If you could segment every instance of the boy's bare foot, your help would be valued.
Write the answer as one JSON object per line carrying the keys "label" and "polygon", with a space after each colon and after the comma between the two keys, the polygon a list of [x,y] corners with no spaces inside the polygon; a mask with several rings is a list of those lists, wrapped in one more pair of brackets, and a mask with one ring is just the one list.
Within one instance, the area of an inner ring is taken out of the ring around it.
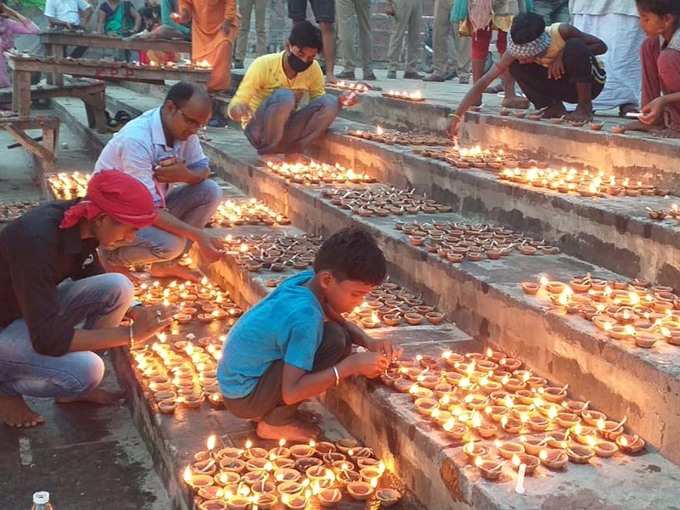
{"label": "boy's bare foot", "polygon": [[192,281],[197,283],[200,282],[203,276],[200,272],[178,264],[175,262],[170,262],[157,263],[152,265],[150,271],[150,276],[157,278],[174,278]]}
{"label": "boy's bare foot", "polygon": [[503,99],[502,103],[502,107],[506,108],[517,109],[528,109],[530,104],[529,100],[525,98],[518,96],[508,96]]}
{"label": "boy's bare foot", "polygon": [[670,128],[666,128],[661,130],[656,133],[659,136],[663,138],[676,139],[680,138],[680,132],[676,130]]}
{"label": "boy's bare foot", "polygon": [[586,107],[577,106],[577,108],[572,112],[566,114],[564,119],[568,122],[575,124],[583,124],[592,120],[593,116],[592,108]]}
{"label": "boy's bare foot", "polygon": [[284,438],[289,441],[304,442],[317,438],[319,434],[319,430],[316,426],[299,421],[295,421],[285,425],[279,426],[270,425],[263,421],[259,421],[256,430],[257,436],[262,439],[277,440]]}
{"label": "boy's bare foot", "polygon": [[553,118],[560,118],[564,116],[567,112],[562,102],[551,105],[542,111],[542,118],[548,119]]}
{"label": "boy's bare foot", "polygon": [[57,403],[63,404],[68,403],[82,402],[87,403],[92,403],[105,406],[116,404],[125,396],[125,392],[121,390],[115,391],[109,391],[97,388],[87,394],[75,397],[64,397],[55,399]]}
{"label": "boy's bare foot", "polygon": [[23,428],[34,427],[45,422],[45,418],[31,410],[24,400],[22,396],[0,396],[0,422],[4,423],[9,426],[19,428]]}
{"label": "boy's bare foot", "polygon": [[663,126],[656,124],[645,124],[638,120],[634,120],[623,124],[622,127],[624,127],[626,131],[637,131],[644,132],[657,133],[663,131]]}

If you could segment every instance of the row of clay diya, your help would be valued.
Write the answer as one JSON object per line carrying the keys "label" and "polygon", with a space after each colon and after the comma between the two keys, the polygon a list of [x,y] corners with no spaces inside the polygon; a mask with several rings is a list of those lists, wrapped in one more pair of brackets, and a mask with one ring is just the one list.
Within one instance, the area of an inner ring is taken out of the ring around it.
{"label": "row of clay diya", "polygon": [[200,61],[196,63],[182,62],[181,63],[169,62],[161,64],[153,61],[148,64],[141,64],[138,62],[123,62],[105,58],[99,59],[64,57],[42,56],[25,53],[20,53],[12,52],[9,57],[19,60],[28,60],[48,64],[77,64],[83,67],[87,67],[119,69],[164,70],[169,71],[176,70],[200,72],[211,72],[212,66],[206,61]]}
{"label": "row of clay diya", "polygon": [[358,189],[326,188],[321,191],[321,196],[334,205],[349,210],[353,213],[363,217],[420,214],[433,214],[451,212],[451,206],[429,199],[424,195],[416,195],[414,190],[405,190],[383,185],[377,185]]}
{"label": "row of clay diya", "polygon": [[668,196],[668,190],[661,189],[639,181],[632,181],[628,178],[618,179],[614,176],[607,176],[603,173],[593,173],[589,170],[579,170],[572,168],[553,169],[543,165],[528,167],[507,167],[500,171],[497,178],[502,181],[506,181],[561,193],[574,193],[584,197],[596,197],[619,196],[633,197],[648,196]]}
{"label": "row of clay diya", "polygon": [[605,458],[619,453],[634,454],[644,450],[645,441],[637,435],[626,433],[624,427],[626,420],[614,421],[601,412],[590,409],[589,402],[568,399],[567,386],[559,387],[523,368],[520,360],[489,349],[486,354],[476,353],[459,354],[446,351],[440,359],[419,355],[412,359],[403,359],[393,364],[381,377],[384,384],[412,396],[416,412],[447,437],[464,446],[463,453],[486,479],[499,479],[507,462],[517,471],[523,464],[527,475],[534,474],[541,465],[550,470],[564,470],[569,461],[579,464],[588,463],[595,456]]}
{"label": "row of clay diya", "polygon": [[669,209],[659,209],[655,210],[650,208],[646,208],[649,218],[654,220],[661,221],[667,219],[671,219],[680,220],[680,209],[677,204],[673,204]]}
{"label": "row of clay diya", "polygon": [[186,325],[196,321],[204,323],[210,323],[214,321],[227,321],[231,325],[244,311],[232,301],[230,295],[212,284],[204,277],[200,283],[196,283],[189,281],[180,282],[174,281],[162,283],[161,281],[143,282],[135,286],[135,296],[142,304],[172,306],[176,308],[173,318],[175,322],[181,325]]}
{"label": "row of clay diya", "polygon": [[489,169],[487,170],[498,171],[510,164],[516,163],[515,167],[519,164],[516,157],[506,154],[503,149],[490,149],[479,146],[467,147],[456,146],[443,149],[433,149],[429,148],[419,149],[415,149],[414,153],[427,158],[445,161],[459,169],[472,168]]}
{"label": "row of clay diya", "polygon": [[[542,112],[531,113],[524,111],[501,109],[499,114],[502,116],[512,116],[516,118],[532,120],[533,121],[544,121],[556,125],[566,124],[575,127],[586,127],[593,131],[602,131],[606,123],[597,121],[589,122],[569,122],[564,116],[548,118],[544,117]],[[626,131],[624,126],[620,125],[613,125],[611,129],[611,133],[621,134]]]}
{"label": "row of clay diya", "polygon": [[275,272],[282,272],[290,269],[303,270],[308,268],[313,262],[323,238],[307,234],[296,236],[278,235],[274,236],[267,234],[263,235],[235,236],[228,235],[225,239],[225,252],[234,258],[240,266],[251,272],[257,272],[264,270]]}
{"label": "row of clay diya", "polygon": [[365,93],[374,88],[369,85],[365,83],[341,80],[332,82],[326,84],[326,88],[341,90],[345,90],[355,92],[361,94]]}
{"label": "row of clay diya", "polygon": [[254,446],[248,439],[243,448],[229,447],[218,447],[216,436],[210,436],[206,442],[207,449],[196,453],[191,464],[185,468],[183,475],[184,482],[194,490],[196,507],[201,510],[262,510],[286,508],[296,510],[311,508],[334,508],[348,497],[357,501],[380,504],[382,508],[390,507],[401,499],[401,483],[393,474],[386,471],[385,464],[377,459],[372,449],[362,446],[353,438],[343,439],[336,442],[314,442],[288,445],[285,439],[279,440],[279,446],[269,449]]}
{"label": "row of clay diya", "polygon": [[211,220],[212,226],[231,227],[245,225],[286,225],[290,224],[290,220],[284,215],[278,214],[266,205],[254,198],[246,200],[226,200],[221,202],[217,210]]}
{"label": "row of clay diya", "polygon": [[27,201],[8,202],[0,202],[0,223],[10,222],[18,218],[40,204],[41,202],[25,200]]}
{"label": "row of clay diya", "polygon": [[293,183],[306,185],[331,184],[341,184],[345,183],[356,184],[362,184],[375,182],[375,179],[365,173],[356,171],[338,164],[331,164],[315,161],[289,163],[284,161],[270,160],[265,163],[268,169],[275,174],[280,176]]}
{"label": "row of clay diya", "polygon": [[383,97],[409,102],[423,102],[426,100],[421,91],[420,90],[412,91],[388,90],[382,93]]}
{"label": "row of clay diya", "polygon": [[216,377],[217,364],[222,354],[223,337],[203,337],[194,342],[195,338],[193,334],[186,335],[184,340],[177,336],[169,337],[164,333],[160,333],[156,342],[131,351],[134,362],[133,367],[138,380],[151,406],[161,414],[173,414],[178,406],[187,409],[199,409],[206,400],[211,407],[218,409],[223,407],[223,398]]}
{"label": "row of clay diya", "polygon": [[63,172],[55,174],[50,174],[47,178],[47,183],[51,192],[57,199],[64,200],[69,200],[75,198],[81,198],[85,196],[87,188],[91,175],[81,173],[77,172]]}
{"label": "row of clay diya", "polygon": [[425,249],[452,263],[459,263],[465,260],[474,261],[480,261],[486,258],[494,260],[517,252],[524,255],[554,255],[560,252],[559,248],[549,245],[543,241],[536,241],[526,237],[522,234],[503,227],[486,224],[472,224],[436,221],[429,223],[421,223],[417,222],[407,223],[397,222],[394,227],[407,235],[411,244]]}
{"label": "row of clay diya", "polygon": [[364,328],[369,329],[380,327],[394,327],[404,325],[419,325],[428,323],[434,325],[441,324],[445,318],[443,313],[438,311],[432,306],[425,304],[422,298],[392,282],[387,281],[366,296],[366,301],[352,311],[347,318],[357,323]]}
{"label": "row of clay diya", "polygon": [[587,274],[575,277],[568,283],[552,281],[543,276],[539,282],[522,282],[521,286],[526,294],[533,295],[549,301],[555,311],[572,315],[578,315],[590,321],[610,338],[617,340],[631,340],[640,348],[652,348],[657,342],[664,341],[672,345],[680,345],[680,300],[669,286],[653,286],[648,282],[640,280],[625,281],[600,279]]}
{"label": "row of clay diya", "polygon": [[378,126],[375,132],[360,130],[350,130],[347,134],[354,137],[372,141],[389,145],[416,145],[439,146],[449,146],[452,142],[450,139],[435,135],[401,132],[393,130],[385,130]]}

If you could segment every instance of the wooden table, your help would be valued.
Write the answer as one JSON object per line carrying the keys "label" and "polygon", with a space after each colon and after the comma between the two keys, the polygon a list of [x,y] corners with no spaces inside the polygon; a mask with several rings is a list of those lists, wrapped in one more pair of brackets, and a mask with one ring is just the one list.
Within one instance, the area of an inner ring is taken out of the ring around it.
{"label": "wooden table", "polygon": [[[0,130],[5,130],[22,146],[31,153],[39,160],[41,169],[50,171],[53,167],[56,153],[60,121],[57,117],[49,116],[43,116],[29,117],[16,114],[12,116],[0,115]],[[42,141],[36,141],[25,132],[34,129],[42,129]],[[5,151],[4,147],[0,152]]]}
{"label": "wooden table", "polygon": [[[130,39],[113,37],[101,34],[81,32],[52,30],[40,33],[40,41],[45,45],[47,56],[58,58],[66,57],[66,46],[83,46],[97,48],[105,48],[140,51],[146,51],[150,50],[157,51],[187,53],[191,53],[191,42],[180,39],[144,39],[140,38]],[[63,85],[63,75],[58,72],[48,76],[48,83]]]}

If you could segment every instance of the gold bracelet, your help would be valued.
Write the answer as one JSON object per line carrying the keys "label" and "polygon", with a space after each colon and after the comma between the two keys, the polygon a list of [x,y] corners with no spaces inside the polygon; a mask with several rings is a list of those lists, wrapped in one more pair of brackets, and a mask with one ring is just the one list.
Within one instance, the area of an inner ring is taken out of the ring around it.
{"label": "gold bracelet", "polygon": [[332,367],[336,380],[335,386],[338,386],[340,382],[340,376],[336,366],[335,365]]}
{"label": "gold bracelet", "polygon": [[461,120],[461,115],[458,114],[454,112],[449,115],[449,117],[454,118],[460,120]]}
{"label": "gold bracelet", "polygon": [[129,349],[132,350],[133,350],[134,345],[134,341],[133,326],[134,325],[130,324],[129,329]]}

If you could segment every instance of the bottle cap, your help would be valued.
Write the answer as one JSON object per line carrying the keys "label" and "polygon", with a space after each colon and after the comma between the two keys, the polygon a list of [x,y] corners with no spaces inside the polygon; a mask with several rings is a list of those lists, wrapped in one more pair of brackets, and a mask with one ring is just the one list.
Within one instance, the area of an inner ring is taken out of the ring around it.
{"label": "bottle cap", "polygon": [[33,495],[33,504],[38,505],[44,505],[49,503],[49,492],[43,491],[39,492],[35,492]]}

